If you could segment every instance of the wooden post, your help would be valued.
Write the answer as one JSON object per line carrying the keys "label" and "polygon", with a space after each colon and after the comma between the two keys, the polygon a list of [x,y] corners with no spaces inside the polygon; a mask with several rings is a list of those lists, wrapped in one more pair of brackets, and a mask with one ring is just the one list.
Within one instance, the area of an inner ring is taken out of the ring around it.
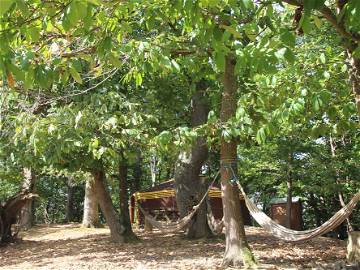
{"label": "wooden post", "polygon": [[360,231],[351,231],[353,232],[349,232],[348,244],[347,249],[347,260],[351,263],[360,265]]}

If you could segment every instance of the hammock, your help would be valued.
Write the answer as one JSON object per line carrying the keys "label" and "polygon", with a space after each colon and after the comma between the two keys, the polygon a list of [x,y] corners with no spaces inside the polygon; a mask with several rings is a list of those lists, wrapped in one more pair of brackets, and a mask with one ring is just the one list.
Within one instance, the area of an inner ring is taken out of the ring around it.
{"label": "hammock", "polygon": [[190,222],[206,198],[212,186],[216,180],[218,175],[219,175],[220,171],[216,174],[216,175],[205,193],[202,198],[197,205],[195,205],[191,211],[185,216],[179,220],[175,222],[170,222],[170,223],[158,221],[143,209],[140,205],[138,206],[140,210],[143,214],[144,216],[151,225],[158,229],[163,233],[175,233],[180,231],[186,227]]}
{"label": "hammock", "polygon": [[245,202],[248,209],[251,215],[264,230],[272,234],[276,237],[283,240],[291,242],[297,242],[306,241],[324,234],[331,231],[337,227],[347,219],[351,214],[357,203],[360,199],[360,191],[351,199],[349,203],[340,210],[333,215],[330,219],[320,226],[314,229],[302,231],[298,231],[286,228],[287,227],[282,226],[274,221],[263,212],[257,208],[257,207],[247,196],[239,182],[237,182],[239,189],[244,197]]}
{"label": "hammock", "polygon": [[222,233],[224,226],[224,222],[222,218],[220,221],[218,221],[216,220],[213,214],[211,207],[210,201],[208,199],[207,202],[207,222],[209,227],[211,231],[214,235],[218,235]]}

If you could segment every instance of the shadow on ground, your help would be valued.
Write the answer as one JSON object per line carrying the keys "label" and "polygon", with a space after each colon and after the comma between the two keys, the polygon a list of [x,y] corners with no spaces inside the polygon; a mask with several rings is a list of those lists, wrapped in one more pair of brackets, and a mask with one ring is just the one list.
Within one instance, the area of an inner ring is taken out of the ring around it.
{"label": "shadow on ground", "polygon": [[[137,232],[141,239],[141,243],[116,244],[109,242],[108,229],[82,229],[76,223],[70,226],[58,225],[47,227],[36,227],[25,234],[23,240],[0,249],[0,269],[219,269],[224,249],[224,240],[220,238],[190,241],[183,238],[181,234],[173,235],[169,234],[165,235],[158,233],[153,234],[141,232]],[[334,262],[345,258],[345,242],[320,238],[309,242],[296,245],[279,241],[257,228],[247,228],[248,239],[257,257],[262,264],[267,265],[266,269],[303,269],[316,265]]]}

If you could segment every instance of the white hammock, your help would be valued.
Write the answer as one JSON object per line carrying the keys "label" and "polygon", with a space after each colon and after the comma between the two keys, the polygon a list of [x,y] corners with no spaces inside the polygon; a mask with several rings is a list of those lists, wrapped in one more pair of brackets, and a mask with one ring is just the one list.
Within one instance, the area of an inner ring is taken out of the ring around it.
{"label": "white hammock", "polygon": [[237,182],[239,189],[244,197],[246,205],[249,211],[252,216],[261,227],[266,231],[272,234],[276,237],[286,241],[295,242],[306,241],[331,231],[337,227],[347,219],[351,214],[357,203],[360,199],[360,191],[351,199],[349,203],[340,210],[333,215],[330,219],[320,226],[314,229],[302,231],[298,231],[287,228],[279,224],[274,221],[263,212],[257,208],[257,207],[248,197],[244,191],[241,185]]}
{"label": "white hammock", "polygon": [[222,233],[224,226],[224,220],[222,219],[218,221],[219,220],[216,220],[212,211],[210,202],[211,201],[207,200],[207,222],[209,227],[211,231],[214,235],[218,235]]}
{"label": "white hammock", "polygon": [[219,173],[220,172],[218,172],[209,186],[207,190],[198,204],[193,207],[193,208],[186,216],[175,222],[168,222],[170,223],[158,221],[148,213],[139,205],[138,207],[145,217],[146,220],[153,226],[158,229],[163,233],[174,233],[179,231],[183,229],[188,225],[199,208],[206,198]]}

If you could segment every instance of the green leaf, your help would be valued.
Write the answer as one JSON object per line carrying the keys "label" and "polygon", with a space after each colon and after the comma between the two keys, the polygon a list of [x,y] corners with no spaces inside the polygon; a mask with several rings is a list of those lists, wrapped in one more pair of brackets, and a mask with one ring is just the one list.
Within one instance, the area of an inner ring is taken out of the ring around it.
{"label": "green leaf", "polygon": [[283,48],[279,49],[279,50],[275,52],[275,56],[280,60],[283,59],[286,52],[287,48]]}
{"label": "green leaf", "polygon": [[294,63],[295,61],[295,56],[293,52],[288,48],[286,48],[284,56],[286,60],[290,63]]}
{"label": "green leaf", "polygon": [[36,27],[31,27],[30,29],[29,27],[27,31],[28,35],[28,36],[32,42],[35,42],[39,41],[40,37],[40,29]]}
{"label": "green leaf", "polygon": [[223,52],[216,52],[215,55],[215,63],[217,67],[220,71],[224,71],[225,69],[225,53]]}
{"label": "green leaf", "polygon": [[284,29],[281,34],[280,37],[281,41],[286,45],[292,47],[296,46],[295,45],[295,35],[286,29]]}
{"label": "green leaf", "polygon": [[27,90],[31,89],[33,87],[34,81],[34,69],[31,68],[25,75],[24,88]]}
{"label": "green leaf", "polygon": [[180,67],[178,63],[173,59],[174,60],[171,60],[172,65],[176,70],[177,71],[179,72],[180,71]]}
{"label": "green leaf", "polygon": [[242,36],[234,27],[226,25],[221,25],[221,27],[228,31],[230,33],[236,38],[241,38]]}
{"label": "green leaf", "polygon": [[253,7],[253,1],[251,0],[241,0],[242,4],[243,2],[244,7],[248,9]]}
{"label": "green leaf", "polygon": [[341,71],[342,72],[346,72],[348,69],[347,65],[345,63],[343,66],[342,64]]}
{"label": "green leaf", "polygon": [[118,59],[120,58],[118,57],[112,53],[108,55],[110,63],[115,67],[120,68],[122,66],[122,62]]}
{"label": "green leaf", "polygon": [[320,60],[322,64],[325,64],[326,62],[326,58],[324,53],[321,53],[320,56]]}
{"label": "green leaf", "polygon": [[314,96],[312,99],[312,105],[315,112],[319,111],[320,107],[324,104],[323,103],[319,96]]}
{"label": "green leaf", "polygon": [[265,130],[264,128],[260,128],[257,132],[256,139],[259,144],[261,144],[265,143],[266,139],[266,135]]}
{"label": "green leaf", "polygon": [[353,52],[352,55],[355,57],[360,59],[360,45],[358,46],[357,47]]}
{"label": "green leaf", "polygon": [[77,83],[82,84],[83,81],[82,80],[80,75],[77,71],[72,65],[69,70],[70,73],[73,78]]}
{"label": "green leaf", "polygon": [[302,16],[299,24],[300,26],[303,30],[305,34],[310,33],[312,27],[311,26],[310,17],[307,15],[303,14],[303,16]]}
{"label": "green leaf", "polygon": [[142,77],[141,73],[136,73],[136,77],[135,78],[137,87],[138,86],[140,86],[141,85],[143,80]]}
{"label": "green leaf", "polygon": [[17,6],[23,15],[24,16],[28,16],[29,14],[29,10],[24,0],[16,0]]}
{"label": "green leaf", "polygon": [[329,79],[330,77],[330,73],[328,71],[324,71],[323,75],[325,79]]}
{"label": "green leaf", "polygon": [[0,16],[3,16],[10,8],[15,1],[16,0],[0,0],[1,1],[0,4]]}
{"label": "green leaf", "polygon": [[256,34],[253,29],[249,28],[246,28],[245,31],[246,36],[252,41],[255,42],[256,40],[257,35]]}
{"label": "green leaf", "polygon": [[72,1],[68,8],[67,12],[67,16],[70,22],[73,26],[77,24],[78,21],[83,19],[86,17],[87,13],[87,2],[85,1],[79,0],[75,0],[73,1]]}
{"label": "green leaf", "polygon": [[314,21],[314,22],[316,26],[316,27],[320,29],[322,25],[322,21],[316,16],[314,15],[312,16]]}
{"label": "green leaf", "polygon": [[85,0],[86,2],[96,5],[100,5],[101,4],[101,0]]}

